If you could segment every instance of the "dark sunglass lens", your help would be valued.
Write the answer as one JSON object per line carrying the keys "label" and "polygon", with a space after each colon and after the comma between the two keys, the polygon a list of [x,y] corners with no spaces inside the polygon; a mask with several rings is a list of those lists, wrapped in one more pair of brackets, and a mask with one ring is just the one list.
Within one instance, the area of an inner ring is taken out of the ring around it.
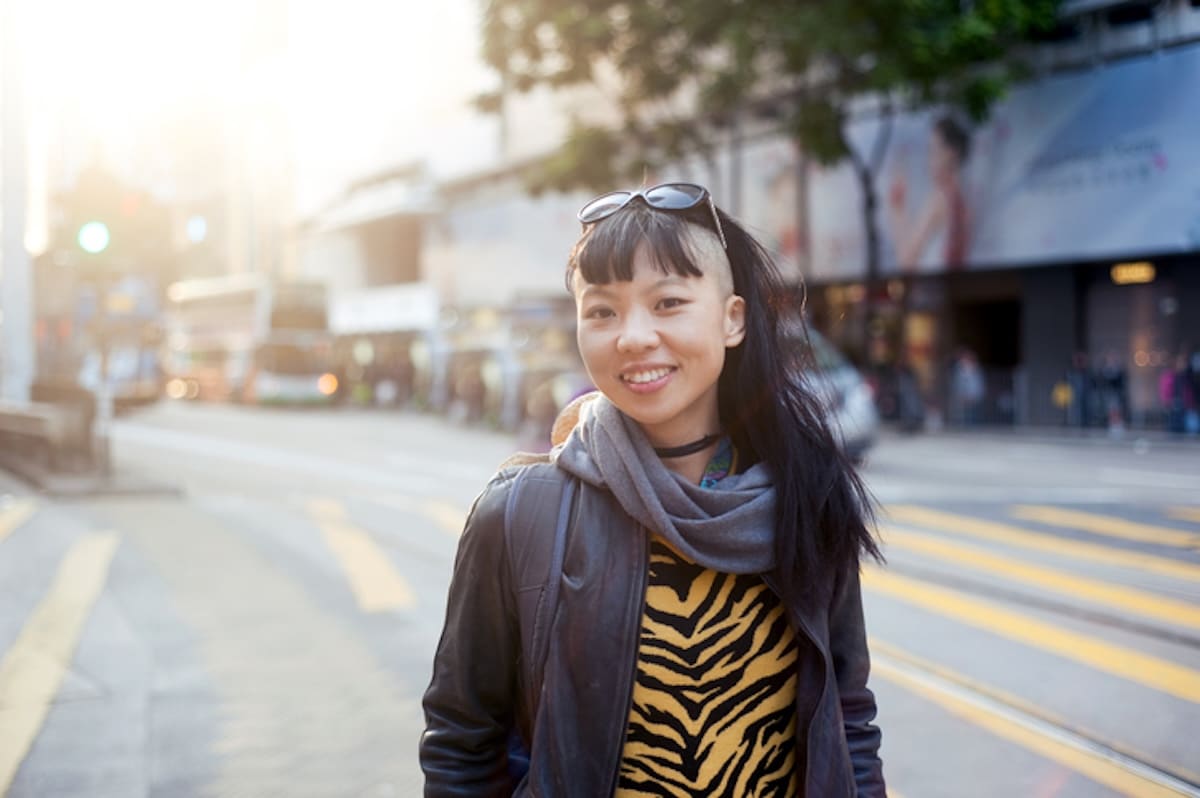
{"label": "dark sunglass lens", "polygon": [[622,191],[599,196],[588,203],[579,211],[578,217],[580,221],[586,224],[598,221],[610,215],[625,205],[631,196],[630,192]]}
{"label": "dark sunglass lens", "polygon": [[645,194],[645,199],[652,207],[673,210],[680,210],[692,207],[699,203],[703,198],[705,190],[697,185],[682,183],[675,184],[666,184],[655,187]]}

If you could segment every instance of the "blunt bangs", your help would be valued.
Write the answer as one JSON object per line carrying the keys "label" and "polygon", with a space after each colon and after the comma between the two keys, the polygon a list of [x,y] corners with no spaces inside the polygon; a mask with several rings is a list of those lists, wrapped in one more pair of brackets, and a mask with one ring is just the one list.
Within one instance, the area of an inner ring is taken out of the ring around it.
{"label": "blunt bangs", "polygon": [[588,226],[570,254],[566,274],[567,290],[573,291],[572,281],[575,273],[579,272],[587,283],[601,285],[632,280],[634,255],[643,243],[648,244],[651,259],[664,274],[675,274],[685,277],[699,277],[703,275],[688,244],[689,228],[693,225],[711,231],[710,213],[706,205],[684,211],[662,211],[653,209],[640,202],[635,202],[604,219]]}

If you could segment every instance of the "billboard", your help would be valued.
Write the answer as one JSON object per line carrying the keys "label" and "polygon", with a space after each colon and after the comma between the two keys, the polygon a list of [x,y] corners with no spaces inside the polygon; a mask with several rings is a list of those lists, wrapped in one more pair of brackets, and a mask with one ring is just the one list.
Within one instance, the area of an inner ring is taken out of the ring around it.
{"label": "billboard", "polygon": [[740,215],[750,231],[772,251],[784,276],[793,280],[799,275],[809,256],[800,197],[802,182],[800,178],[798,151],[793,143],[780,137],[747,141],[743,148],[741,163],[743,186]]}
{"label": "billboard", "polygon": [[[930,273],[1163,254],[1200,249],[1200,148],[1194,145],[1200,127],[1200,48],[1193,45],[1019,86],[977,128],[937,111],[906,114],[894,118],[886,153],[875,180],[878,202],[876,219],[882,238],[882,274]],[[813,166],[808,171],[810,232],[813,264],[810,278],[857,279],[864,275],[865,250],[859,185],[849,164],[842,164],[828,170]],[[882,130],[881,119],[854,122],[849,132],[852,146],[867,153]]]}

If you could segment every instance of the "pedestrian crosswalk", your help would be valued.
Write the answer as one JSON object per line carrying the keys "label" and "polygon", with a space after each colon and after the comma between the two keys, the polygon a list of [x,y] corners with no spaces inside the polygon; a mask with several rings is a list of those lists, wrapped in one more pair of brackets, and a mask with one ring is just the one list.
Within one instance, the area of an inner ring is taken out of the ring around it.
{"label": "pedestrian crosswalk", "polygon": [[1200,534],[1142,522],[1136,522],[1090,512],[1055,507],[1024,505],[1018,505],[1010,509],[1015,518],[1069,530],[1080,530],[1085,532],[1138,542],[1185,548],[1200,549]]}
{"label": "pedestrian crosswalk", "polygon": [[1187,507],[1177,506],[1169,508],[1167,515],[1173,520],[1189,522],[1200,525],[1200,507]]}
{"label": "pedestrian crosswalk", "polygon": [[366,612],[412,609],[416,603],[415,596],[405,577],[401,576],[371,535],[349,519],[340,503],[329,499],[312,499],[306,504],[309,514],[319,527],[330,550],[335,556],[353,591],[359,607]]}
{"label": "pedestrian crosswalk", "polygon": [[943,588],[930,583],[897,575],[885,570],[869,569],[864,577],[865,588],[1004,638],[1056,654],[1092,669],[1128,679],[1200,705],[1200,671],[1091,636],[1077,633],[1064,626],[1039,620],[1031,615],[1006,609],[996,602],[974,598],[960,591]]}
{"label": "pedestrian crosswalk", "polygon": [[1047,590],[1065,597],[1080,599],[1118,611],[1134,613],[1145,618],[1200,631],[1200,605],[1154,594],[1147,591],[1080,576],[1025,561],[1019,558],[992,553],[972,546],[898,527],[891,527],[885,539],[888,545],[987,574]]}
{"label": "pedestrian crosswalk", "polygon": [[[885,741],[919,736],[940,723],[972,747],[1011,746],[1096,789],[1063,795],[1200,796],[1200,745],[1180,739],[1179,731],[1200,726],[1200,506],[1110,507],[978,503],[974,505],[893,504],[881,509],[880,523],[888,564],[864,568],[863,585]],[[467,509],[447,501],[368,493],[352,497],[303,494],[281,511],[302,522],[288,533],[346,594],[345,612],[370,617],[435,613],[444,597],[455,542]],[[120,529],[95,528],[64,545],[18,633],[0,652],[0,797],[8,790],[47,719],[122,541]],[[0,557],[28,543],[47,506],[26,495],[0,500]],[[884,759],[898,772],[892,783],[905,796],[923,795],[919,782],[904,778],[936,766],[941,752],[899,747],[906,760]],[[894,719],[887,714],[901,695],[912,712]],[[261,513],[261,504],[225,508],[230,515]],[[977,795],[1012,795],[979,785]]]}
{"label": "pedestrian crosswalk", "polygon": [[[1029,750],[1117,795],[1200,795],[1200,745],[1163,743],[1177,738],[1174,729],[1200,726],[1200,559],[1196,550],[1200,512],[1190,508],[1114,508],[1110,514],[1068,507],[1021,505],[947,509],[914,505],[894,505],[882,509],[882,536],[890,563],[888,568],[867,567],[862,584],[870,605],[888,607],[874,629],[875,676],[882,686],[922,695],[932,705],[989,736]],[[983,674],[951,680],[969,684],[965,692],[939,689],[953,646],[929,644],[917,631],[932,625],[989,652],[956,656],[960,663]],[[1032,669],[1040,679],[1009,680],[1025,697],[1007,693],[997,701],[993,682],[1007,671]],[[920,733],[920,729],[887,727],[885,734]],[[1055,706],[1060,716],[1045,722],[1047,706]],[[1139,696],[1142,708],[1127,705],[1130,696]]]}
{"label": "pedestrian crosswalk", "polygon": [[1141,570],[1154,575],[1186,580],[1200,581],[1200,561],[1180,560],[1156,553],[1148,553],[1142,550],[1111,547],[1102,542],[1087,541],[1034,532],[1030,529],[992,520],[923,506],[896,504],[886,507],[886,518],[895,522],[908,524],[918,528],[964,536],[1041,553]]}

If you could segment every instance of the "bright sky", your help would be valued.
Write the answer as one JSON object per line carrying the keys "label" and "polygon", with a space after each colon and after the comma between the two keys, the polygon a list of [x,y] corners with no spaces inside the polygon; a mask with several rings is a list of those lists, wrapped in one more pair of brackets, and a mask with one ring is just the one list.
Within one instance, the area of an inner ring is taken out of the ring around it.
{"label": "bright sky", "polygon": [[[281,148],[293,150],[297,210],[308,211],[326,203],[349,179],[424,157],[438,174],[459,173],[484,164],[495,149],[494,121],[478,117],[468,108],[469,99],[495,81],[478,59],[478,14],[483,0],[390,0],[325,0],[24,0],[27,82],[35,136],[43,123],[71,141],[60,155],[81,158],[88,141],[98,140],[118,161],[129,158],[195,161],[190,167],[204,169],[203,149],[189,149],[185,140],[199,129],[220,130],[231,113],[260,114],[273,107],[283,121]],[[257,53],[274,48],[273,66],[245,75],[243,40]]]}

